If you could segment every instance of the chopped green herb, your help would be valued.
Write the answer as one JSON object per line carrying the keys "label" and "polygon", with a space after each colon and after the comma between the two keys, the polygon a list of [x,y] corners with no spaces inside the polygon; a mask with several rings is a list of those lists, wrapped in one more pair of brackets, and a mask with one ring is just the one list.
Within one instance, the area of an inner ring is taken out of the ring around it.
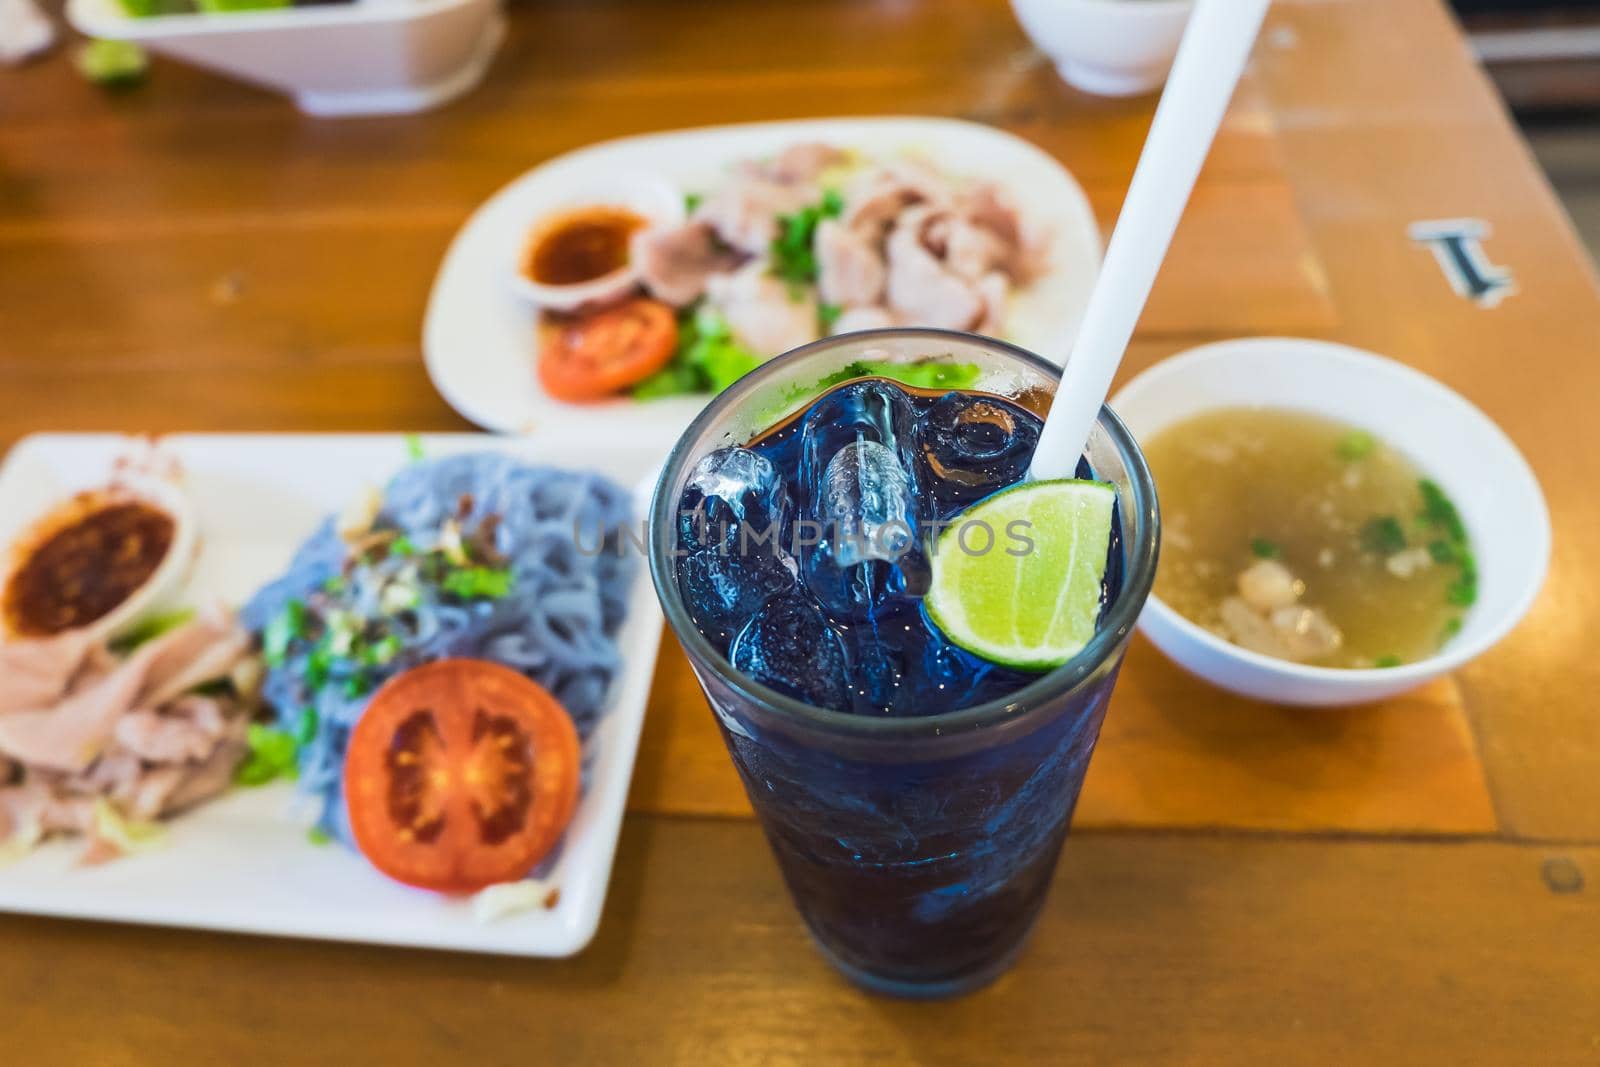
{"label": "chopped green herb", "polygon": [[304,636],[307,617],[305,605],[297,599],[290,599],[278,615],[268,623],[262,634],[263,657],[268,666],[277,667],[283,664],[292,641]]}
{"label": "chopped green herb", "polygon": [[405,435],[404,441],[408,459],[413,463],[422,461],[425,457],[425,450],[421,437],[414,433]]}
{"label": "chopped green herb", "polygon": [[818,275],[818,267],[813,247],[815,230],[822,219],[837,217],[842,213],[844,206],[843,198],[837,190],[828,189],[817,204],[807,206],[792,214],[778,216],[779,232],[772,242],[770,252],[774,275],[795,285],[804,285],[815,281]]}
{"label": "chopped green herb", "polygon": [[1424,503],[1420,518],[1432,525],[1442,528],[1451,540],[1458,544],[1466,544],[1467,538],[1465,527],[1454,504],[1436,483],[1428,479],[1420,479],[1418,485]]}
{"label": "chopped green herb", "polygon": [[1252,554],[1261,559],[1276,559],[1281,557],[1281,549],[1275,542],[1258,537],[1252,539],[1250,545]]}
{"label": "chopped green herb", "polygon": [[[127,88],[142,82],[147,74],[149,62],[146,52],[138,45],[130,41],[118,40],[90,39],[75,55],[75,64],[80,73],[89,80],[108,88]],[[157,9],[157,5],[151,3],[148,10],[143,12],[129,11],[134,15],[166,13]]]}
{"label": "chopped green herb", "polygon": [[[1431,540],[1428,547],[1431,557],[1438,563],[1456,565],[1461,573],[1447,588],[1446,599],[1453,605],[1466,607],[1476,603],[1478,578],[1475,558],[1470,548],[1466,529],[1457,509],[1441,487],[1429,479],[1422,479],[1417,483],[1423,504],[1417,520],[1420,526],[1442,532],[1444,537]],[[1454,622],[1459,630],[1459,619]]]}
{"label": "chopped green herb", "polygon": [[317,691],[326,683],[333,658],[333,654],[325,641],[320,641],[307,655],[304,681],[311,691]]}
{"label": "chopped green herb", "polygon": [[1460,577],[1450,587],[1448,595],[1452,603],[1465,607],[1474,604],[1477,598],[1478,576],[1475,557],[1469,548],[1461,544],[1457,549],[1457,557],[1456,562],[1460,570]]}
{"label": "chopped green herb", "polygon": [[403,643],[399,636],[391,633],[370,645],[364,651],[363,662],[370,666],[382,666],[392,661],[403,650]]}
{"label": "chopped green herb", "polygon": [[190,621],[195,615],[194,608],[185,608],[162,613],[146,618],[112,642],[112,650],[120,654],[124,654]]}
{"label": "chopped green herb", "polygon": [[692,214],[704,200],[703,194],[695,193],[686,193],[684,199],[685,210],[687,214]]}
{"label": "chopped green herb", "polygon": [[1441,643],[1447,641],[1458,634],[1461,630],[1463,625],[1463,620],[1460,616],[1451,618],[1444,626],[1441,638]]}
{"label": "chopped green herb", "polygon": [[315,739],[319,724],[319,717],[315,708],[309,706],[302,709],[297,719],[292,736],[297,746],[307,746]]}
{"label": "chopped green herb", "polygon": [[513,581],[513,574],[508,568],[464,567],[446,573],[440,583],[443,590],[462,599],[496,599],[506,596],[510,591]]}
{"label": "chopped green herb", "polygon": [[1380,516],[1370,520],[1362,527],[1361,542],[1364,548],[1377,553],[1385,555],[1400,551],[1406,547],[1407,542],[1403,526],[1395,516]]}
{"label": "chopped green herb", "polygon": [[364,670],[355,673],[344,680],[342,689],[343,695],[348,699],[357,699],[367,694],[372,686],[371,680]]}
{"label": "chopped green herb", "polygon": [[1391,654],[1387,654],[1379,657],[1374,662],[1374,666],[1381,669],[1398,667],[1403,663],[1399,656]]}
{"label": "chopped green herb", "polygon": [[296,758],[297,748],[294,737],[286,731],[252,723],[248,728],[247,739],[249,753],[235,773],[235,781],[239,784],[249,786],[261,785],[281,777],[293,777],[296,773]]}
{"label": "chopped green herb", "polygon": [[311,845],[322,846],[331,843],[333,839],[331,835],[320,827],[312,827],[307,832],[307,840]]}
{"label": "chopped green herb", "polygon": [[819,302],[817,314],[819,325],[824,333],[829,332],[842,314],[844,310],[842,305],[826,302]]}
{"label": "chopped green herb", "polygon": [[414,554],[416,550],[413,542],[407,535],[401,534],[390,543],[389,549],[391,554],[399,556],[409,556]]}
{"label": "chopped green herb", "polygon": [[1352,462],[1365,458],[1375,450],[1377,442],[1373,435],[1363,430],[1352,430],[1341,437],[1337,445],[1337,454],[1343,460]]}

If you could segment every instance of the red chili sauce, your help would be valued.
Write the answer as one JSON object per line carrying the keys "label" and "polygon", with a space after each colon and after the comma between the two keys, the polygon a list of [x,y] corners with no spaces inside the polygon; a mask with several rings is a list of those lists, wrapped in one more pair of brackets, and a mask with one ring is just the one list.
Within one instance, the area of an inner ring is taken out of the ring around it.
{"label": "red chili sauce", "polygon": [[3,615],[8,629],[19,636],[47,636],[88,625],[112,611],[149,580],[171,548],[176,523],[168,513],[143,502],[120,500],[92,506],[60,525],[52,525],[32,546],[24,546],[22,563],[12,571],[3,594]]}
{"label": "red chili sauce", "polygon": [[524,258],[523,271],[534,283],[549,285],[579,284],[600,278],[626,265],[629,258],[629,246],[632,235],[646,225],[647,220],[632,211],[612,206],[593,206],[578,209],[559,216],[535,232]]}

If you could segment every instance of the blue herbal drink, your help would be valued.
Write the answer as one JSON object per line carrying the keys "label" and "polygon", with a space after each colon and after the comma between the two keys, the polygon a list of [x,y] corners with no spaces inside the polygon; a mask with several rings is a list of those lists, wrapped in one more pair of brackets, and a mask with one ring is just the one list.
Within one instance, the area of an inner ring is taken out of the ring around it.
{"label": "blue herbal drink", "polygon": [[[1154,554],[1154,506],[1142,460],[1113,418],[1102,426],[1079,470],[1122,487],[1101,596],[1102,631],[1073,662],[1045,675],[986,661],[951,642],[930,619],[923,602],[937,532],[974,503],[1025,479],[1054,381],[1049,366],[997,343],[926,330],[825,341],[768,365],[719,398],[678,446],[658,491],[651,555],[659,593],[696,670],[799,910],[821,948],[849,977],[873,989],[911,995],[942,995],[970,989],[1004,970],[1019,949],[1042,904],[1109,697],[1127,632],[1148,589]],[[873,344],[868,354],[945,357],[944,367],[858,359],[830,372],[829,367]],[[774,380],[791,386],[779,418],[760,423]],[[1002,551],[1018,531],[1000,530],[973,539],[972,550]],[[932,383],[906,385],[881,371]],[[940,378],[971,383],[952,390]]]}
{"label": "blue herbal drink", "polygon": [[[950,643],[922,610],[921,595],[928,585],[928,531],[950,522],[975,501],[1024,480],[1042,424],[1041,416],[1014,400],[990,394],[912,387],[876,376],[838,384],[807,407],[747,443],[715,450],[697,461],[680,500],[677,585],[701,634],[744,675],[813,706],[871,716],[928,716],[1005,698],[1039,677],[985,660]],[[1002,551],[1006,543],[1024,544],[1019,530],[974,533],[972,550]],[[1119,545],[1112,543],[1102,604],[1114,598],[1120,583]]]}

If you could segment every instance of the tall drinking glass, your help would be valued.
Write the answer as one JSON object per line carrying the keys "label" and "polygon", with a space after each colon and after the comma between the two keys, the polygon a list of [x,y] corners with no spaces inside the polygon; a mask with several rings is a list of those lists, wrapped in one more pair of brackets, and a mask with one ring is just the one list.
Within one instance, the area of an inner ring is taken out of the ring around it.
{"label": "tall drinking glass", "polygon": [[668,458],[651,506],[649,554],[653,579],[668,622],[687,653],[797,907],[820,949],[848,978],[873,991],[910,996],[947,996],[969,991],[995,978],[1014,962],[1041,908],[1134,622],[1151,588],[1158,549],[1158,514],[1150,472],[1127,430],[1109,409],[1103,409],[1085,455],[1096,477],[1118,488],[1117,527],[1107,578],[1112,592],[1096,635],[1076,658],[998,700],[932,716],[873,717],[810,706],[743,675],[701,634],[683,599],[676,576],[679,503],[695,463],[713,449],[745,443],[858,371],[862,362],[938,360],[980,368],[976,391],[1000,395],[1036,412],[1044,409],[1059,377],[1055,366],[1010,345],[965,334],[906,329],[847,335],[818,342],[771,361],[724,391],[691,425]]}

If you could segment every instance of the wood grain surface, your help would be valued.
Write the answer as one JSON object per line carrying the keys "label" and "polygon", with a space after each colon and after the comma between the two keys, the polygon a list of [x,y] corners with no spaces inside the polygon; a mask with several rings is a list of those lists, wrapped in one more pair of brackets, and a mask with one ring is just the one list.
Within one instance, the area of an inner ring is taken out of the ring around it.
{"label": "wood grain surface", "polygon": [[[1220,699],[1138,646],[1124,676],[1047,911],[1019,968],[987,992],[939,1007],[887,1002],[853,992],[812,953],[753,823],[720,817],[739,810],[725,760],[680,654],[665,653],[605,920],[594,946],[573,961],[505,960],[0,917],[0,1062],[24,1064],[313,1063],[1310,1063],[1591,1064],[1600,1060],[1600,715],[1600,662],[1586,642],[1600,627],[1600,360],[1600,287],[1561,210],[1439,0],[1279,0],[1206,168],[1123,374],[1217,336],[1292,333],[1343,340],[1408,361],[1466,394],[1515,438],[1544,482],[1556,534],[1551,579],[1526,622],[1489,656],[1397,705],[1316,717]],[[1018,132],[1056,155],[1082,180],[1103,222],[1114,217],[1151,115],[1153,100],[1099,100],[1068,89],[1022,35],[1003,0],[556,0],[511,3],[510,36],[482,88],[435,114],[319,122],[266,93],[160,60],[143,88],[109,96],[77,77],[64,54],[0,75],[0,445],[37,430],[432,430],[464,427],[428,385],[418,352],[422,310],[439,256],[473,206],[532,164],[600,139],[684,126],[835,114],[909,113],[961,116]],[[1406,231],[1412,221],[1467,216],[1489,223],[1488,257],[1514,271],[1520,291],[1492,310],[1461,300]]]}
{"label": "wood grain surface", "polygon": [[[1498,828],[1491,799],[1457,685],[1448,678],[1382,703],[1332,713],[1277,707],[1216,693],[1168,662],[1145,639],[1134,638],[1073,820],[1076,828],[1210,828],[1415,834],[1489,834]],[[631,812],[750,817],[751,809],[681,650],[669,633],[663,644],[630,799]]]}
{"label": "wood grain surface", "polygon": [[521,1067],[531,1063],[778,1067],[836,1064],[1412,1064],[1587,1065],[1600,1047],[1600,979],[1590,949],[1600,937],[1593,887],[1570,891],[1573,870],[1600,871],[1600,848],[1528,848],[1492,842],[1451,844],[1087,833],[1069,839],[1047,907],[1019,965],[990,988],[957,1002],[913,1003],[863,996],[834,974],[811,946],[758,833],[748,823],[659,818],[627,822],[605,916],[594,945],[571,961],[515,960],[34,920],[1,922],[0,984],[8,1062],[116,1065],[187,1063],[446,1064]]}

